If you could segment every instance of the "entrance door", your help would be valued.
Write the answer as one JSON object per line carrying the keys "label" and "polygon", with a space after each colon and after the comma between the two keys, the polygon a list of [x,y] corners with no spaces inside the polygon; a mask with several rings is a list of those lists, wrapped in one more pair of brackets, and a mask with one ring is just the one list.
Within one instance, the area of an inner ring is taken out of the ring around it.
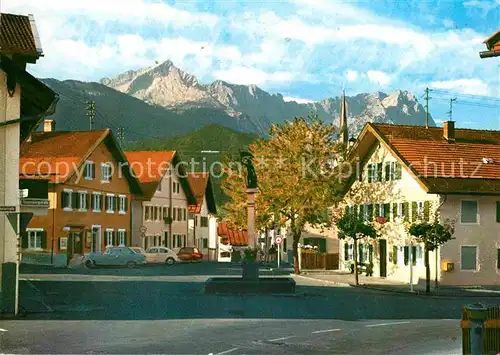
{"label": "entrance door", "polygon": [[383,239],[379,239],[379,248],[380,254],[379,252],[380,262],[380,277],[386,277],[387,275],[387,240]]}
{"label": "entrance door", "polygon": [[100,252],[101,250],[101,226],[93,226],[92,229],[92,252]]}

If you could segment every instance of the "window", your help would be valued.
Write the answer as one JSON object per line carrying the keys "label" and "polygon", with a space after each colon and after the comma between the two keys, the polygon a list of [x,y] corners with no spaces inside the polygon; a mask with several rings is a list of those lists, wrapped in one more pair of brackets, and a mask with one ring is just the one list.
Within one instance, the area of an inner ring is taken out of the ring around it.
{"label": "window", "polygon": [[163,210],[163,219],[167,218],[168,216],[168,207],[165,207],[164,205]]}
{"label": "window", "polygon": [[64,210],[72,210],[73,203],[72,190],[64,190],[61,195],[61,206],[62,206]]}
{"label": "window", "polygon": [[45,232],[41,229],[34,229],[30,230],[28,229],[26,230],[27,238],[27,243],[24,247],[31,249],[42,249],[42,240],[45,236]]}
{"label": "window", "polygon": [[118,229],[118,236],[119,242],[118,240],[119,246],[125,246],[126,240],[126,231],[124,229],[120,229],[119,231]]}
{"label": "window", "polygon": [[183,220],[186,221],[187,219],[187,210],[185,209],[183,209]]}
{"label": "window", "polygon": [[128,200],[126,196],[122,195],[120,195],[119,198],[119,213],[121,214],[125,214],[127,211],[128,204]]}
{"label": "window", "polygon": [[500,201],[497,201],[496,204],[496,222],[499,223],[500,223]]}
{"label": "window", "polygon": [[475,246],[461,246],[461,270],[468,271],[473,271],[477,270],[477,247]]}
{"label": "window", "polygon": [[86,192],[79,192],[78,195],[78,207],[80,211],[87,211],[88,207],[87,205],[88,199],[88,193]]}
{"label": "window", "polygon": [[368,167],[368,182],[372,182],[376,181],[376,168],[373,164],[369,164]]}
{"label": "window", "polygon": [[150,211],[149,206],[145,206],[143,207],[144,209],[144,219],[146,220],[150,220]]}
{"label": "window", "polygon": [[497,249],[497,269],[500,269],[500,249]]}
{"label": "window", "polygon": [[385,162],[384,165],[384,179],[385,181],[389,181],[392,180],[391,177],[391,162]]}
{"label": "window", "polygon": [[153,215],[152,217],[154,218],[151,218],[155,221],[158,220],[158,206],[154,206],[153,209]]}
{"label": "window", "polygon": [[418,201],[417,204],[417,215],[421,220],[424,216],[424,202],[422,201]]}
{"label": "window", "polygon": [[101,193],[93,192],[92,194],[91,207],[94,212],[100,212],[102,208],[102,202]]}
{"label": "window", "polygon": [[201,217],[200,220],[201,227],[208,227],[208,217]]}
{"label": "window", "polygon": [[106,212],[109,213],[114,213],[116,201],[115,198],[115,196],[111,194],[107,194],[109,195],[106,195]]}
{"label": "window", "polygon": [[164,231],[164,244],[167,248],[169,245],[169,241],[168,237],[169,235],[167,231]]}
{"label": "window", "polygon": [[86,180],[93,180],[95,177],[95,165],[94,163],[90,161],[86,161],[84,167],[84,171],[83,175]]}
{"label": "window", "polygon": [[107,163],[102,163],[101,166],[101,182],[109,182],[111,181],[112,173],[112,168],[111,164]]}
{"label": "window", "polygon": [[462,200],[461,203],[461,223],[478,223],[478,202],[474,200]]}
{"label": "window", "polygon": [[105,234],[106,247],[107,246],[113,246],[113,229],[106,229]]}

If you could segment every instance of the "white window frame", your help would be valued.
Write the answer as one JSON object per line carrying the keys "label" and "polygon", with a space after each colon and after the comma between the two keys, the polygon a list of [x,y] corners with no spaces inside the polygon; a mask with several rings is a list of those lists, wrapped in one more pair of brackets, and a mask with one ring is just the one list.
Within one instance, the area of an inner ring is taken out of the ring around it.
{"label": "white window frame", "polygon": [[101,169],[100,170],[101,175],[100,178],[101,183],[110,183],[112,174],[112,167],[110,163],[101,163],[100,166]]}
{"label": "white window frame", "polygon": [[[78,210],[79,211],[84,212],[88,211],[89,207],[90,206],[87,206],[88,195],[88,191],[78,191],[78,196],[80,207]],[[82,208],[82,196],[85,195],[84,199],[83,199],[85,206],[85,208]]]}
{"label": "white window frame", "polygon": [[126,210],[125,206],[126,202],[126,195],[119,195],[118,198],[118,210],[119,214],[126,214]]}
{"label": "white window frame", "polygon": [[86,180],[93,180],[92,173],[92,169],[90,169],[90,175],[88,175],[89,171],[88,165],[93,166],[91,165],[96,164],[92,161],[86,161],[85,164],[84,171],[88,172],[87,173],[87,175],[83,178]]}
{"label": "white window frame", "polygon": [[121,247],[125,247],[125,234],[126,230],[124,229],[118,229],[118,238],[119,246]]}
{"label": "white window frame", "polygon": [[[479,265],[479,249],[478,245],[474,245],[464,244],[459,246],[460,250],[460,271],[463,272],[478,272],[480,268]],[[462,260],[462,247],[475,247],[476,253],[476,268],[474,269],[463,269]]]}
{"label": "white window frame", "polygon": [[[93,212],[100,212],[102,211],[100,206],[101,206],[102,197],[102,193],[100,192],[92,192],[92,199],[91,203],[93,203],[95,208],[92,209]],[[95,199],[98,195],[99,198],[98,199],[99,201],[98,205],[95,200]]]}
{"label": "white window frame", "polygon": [[[114,201],[115,195],[110,193],[107,193],[106,196],[106,200],[109,198],[107,197],[112,197],[112,200],[113,202],[110,207],[111,207],[111,211],[110,209],[106,209],[106,213],[111,214],[115,213],[114,212],[113,208],[114,204]],[[105,201],[105,206],[106,204],[106,202],[108,201]]]}
{"label": "white window frame", "polygon": [[42,244],[41,235],[40,238],[40,247],[31,247],[31,239],[30,232],[42,232],[45,230],[42,228],[26,228],[26,231],[28,239],[28,248],[26,249],[33,250],[43,250],[41,246]]}
{"label": "white window frame", "polygon": [[66,193],[70,193],[69,203],[70,207],[64,207],[63,205],[63,210],[66,211],[73,211],[72,201],[73,190],[71,189],[63,189],[63,193],[66,192]]}
{"label": "white window frame", "polygon": [[[461,199],[460,202],[460,224],[463,225],[479,225],[480,223],[480,215],[479,202],[478,200],[468,199]],[[476,221],[477,222],[462,222],[463,210],[463,202],[465,201],[475,201],[477,206]]]}
{"label": "white window frame", "polygon": [[[113,231],[115,231],[111,228],[106,228],[105,231],[105,237],[106,247],[110,247],[113,246]],[[111,232],[110,237],[110,239],[108,239],[108,233]]]}

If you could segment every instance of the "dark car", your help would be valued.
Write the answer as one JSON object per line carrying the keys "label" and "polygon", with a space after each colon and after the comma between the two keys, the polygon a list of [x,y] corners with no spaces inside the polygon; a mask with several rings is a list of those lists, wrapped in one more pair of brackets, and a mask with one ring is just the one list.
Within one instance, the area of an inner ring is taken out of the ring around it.
{"label": "dark car", "polygon": [[177,254],[178,258],[182,261],[187,262],[195,262],[200,261],[203,259],[203,255],[199,250],[198,248],[192,247],[182,247]]}

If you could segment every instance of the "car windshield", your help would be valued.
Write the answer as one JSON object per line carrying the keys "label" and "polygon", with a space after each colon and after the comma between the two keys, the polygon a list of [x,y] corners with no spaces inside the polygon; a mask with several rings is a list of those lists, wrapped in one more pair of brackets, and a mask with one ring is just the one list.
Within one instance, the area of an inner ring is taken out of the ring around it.
{"label": "car windshield", "polygon": [[134,252],[137,254],[144,254],[144,250],[141,248],[131,248],[133,251]]}

